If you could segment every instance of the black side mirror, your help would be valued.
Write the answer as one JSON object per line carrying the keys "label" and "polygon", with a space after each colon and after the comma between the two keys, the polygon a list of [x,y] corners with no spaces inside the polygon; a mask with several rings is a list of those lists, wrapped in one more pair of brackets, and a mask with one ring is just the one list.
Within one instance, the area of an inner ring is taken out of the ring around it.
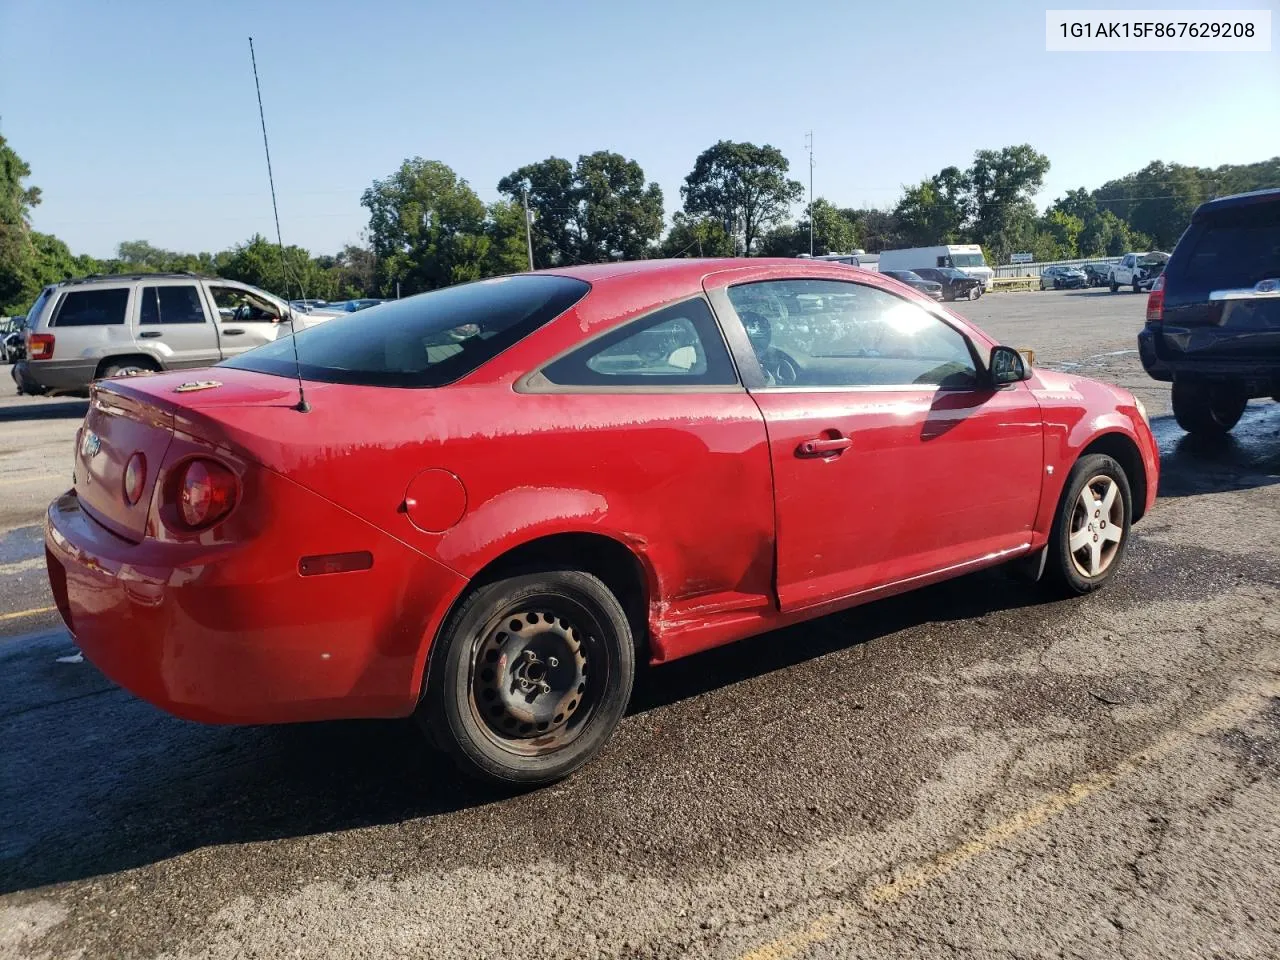
{"label": "black side mirror", "polygon": [[1020,353],[1012,347],[999,345],[992,348],[989,360],[989,371],[993,384],[998,387],[1030,379],[1031,371]]}

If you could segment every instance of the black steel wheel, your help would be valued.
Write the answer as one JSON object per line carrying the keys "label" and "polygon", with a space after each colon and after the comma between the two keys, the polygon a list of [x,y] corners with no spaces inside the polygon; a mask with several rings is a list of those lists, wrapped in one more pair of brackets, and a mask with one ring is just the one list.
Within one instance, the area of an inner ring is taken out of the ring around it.
{"label": "black steel wheel", "polygon": [[551,570],[507,578],[476,588],[450,617],[431,659],[425,696],[418,714],[434,741],[453,757],[466,773],[504,785],[537,785],[563,778],[591,759],[599,751],[625,711],[634,677],[634,648],[629,622],[617,599],[599,579],[582,571]]}

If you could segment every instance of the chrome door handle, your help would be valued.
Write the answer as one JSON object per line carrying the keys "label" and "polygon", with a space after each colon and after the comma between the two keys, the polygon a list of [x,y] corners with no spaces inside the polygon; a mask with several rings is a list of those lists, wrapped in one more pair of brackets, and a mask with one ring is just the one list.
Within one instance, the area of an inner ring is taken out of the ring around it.
{"label": "chrome door handle", "polygon": [[814,438],[803,442],[797,447],[796,455],[802,457],[820,457],[833,454],[837,455],[852,446],[852,439],[845,437],[836,438]]}

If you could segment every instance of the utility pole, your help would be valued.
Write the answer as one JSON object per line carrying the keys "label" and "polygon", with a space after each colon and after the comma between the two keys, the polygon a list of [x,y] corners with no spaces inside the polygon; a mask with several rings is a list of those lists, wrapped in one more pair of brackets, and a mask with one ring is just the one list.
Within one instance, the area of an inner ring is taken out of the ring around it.
{"label": "utility pole", "polygon": [[809,155],[809,218],[810,222],[809,235],[809,253],[811,259],[814,254],[814,214],[813,177],[814,163],[813,140],[813,133],[811,130],[806,136],[806,145]]}
{"label": "utility pole", "polygon": [[532,242],[531,235],[531,215],[528,204],[527,188],[522,188],[522,196],[526,229],[526,237],[529,267],[530,272],[534,270],[534,263]]}

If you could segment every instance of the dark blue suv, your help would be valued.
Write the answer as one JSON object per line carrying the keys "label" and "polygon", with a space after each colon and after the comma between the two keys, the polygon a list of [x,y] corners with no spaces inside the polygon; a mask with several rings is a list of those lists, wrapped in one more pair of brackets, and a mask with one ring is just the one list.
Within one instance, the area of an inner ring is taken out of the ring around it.
{"label": "dark blue suv", "polygon": [[1149,296],[1145,327],[1137,337],[1143,367],[1156,380],[1171,381],[1173,410],[1180,427],[1192,434],[1224,434],[1234,428],[1250,398],[1271,397],[1280,400],[1280,188],[1214,199],[1199,206]]}

